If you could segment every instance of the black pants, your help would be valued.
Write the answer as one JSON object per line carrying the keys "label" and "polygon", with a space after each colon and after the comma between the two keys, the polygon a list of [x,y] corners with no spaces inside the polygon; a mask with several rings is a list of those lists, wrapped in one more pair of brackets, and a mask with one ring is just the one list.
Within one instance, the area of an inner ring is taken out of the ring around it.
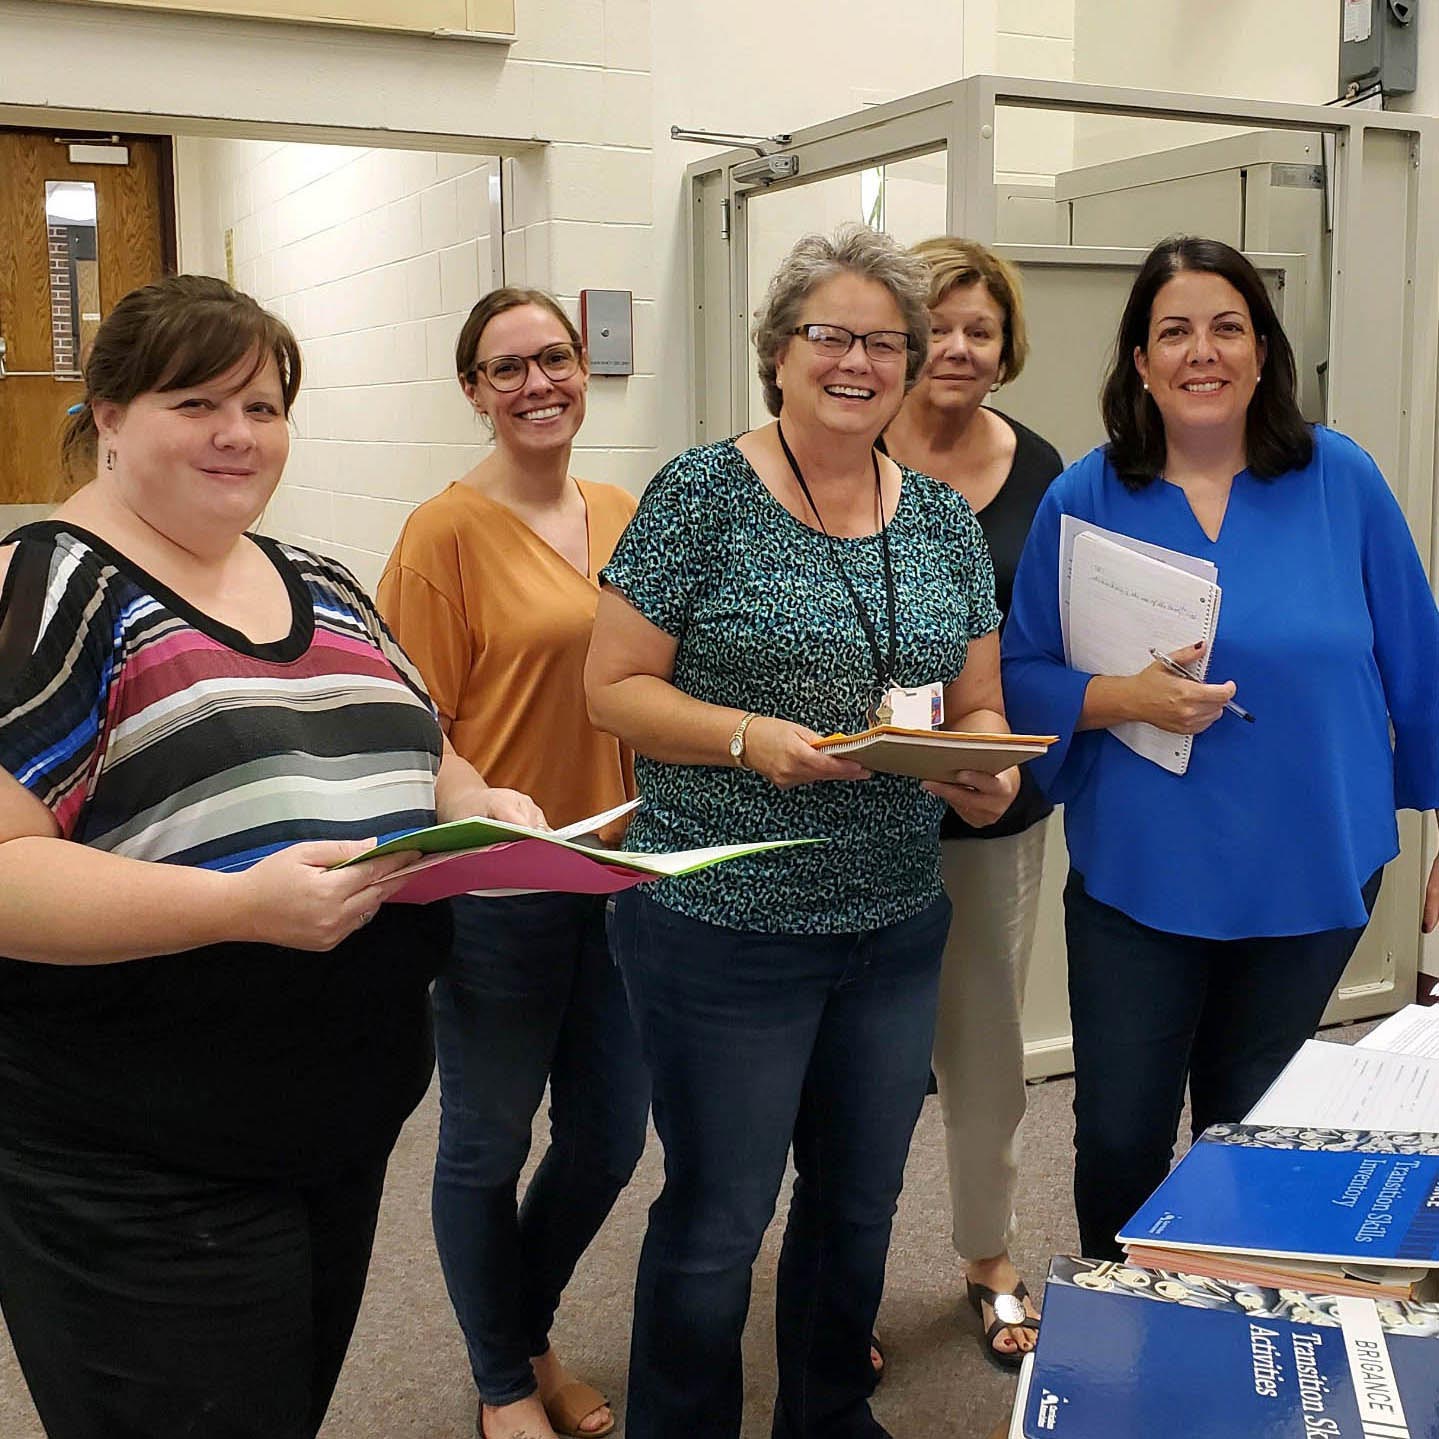
{"label": "black pants", "polygon": [[0,1302],[20,1364],[49,1439],[309,1439],[317,1433],[336,1383],[363,1293],[387,1156],[315,1185],[253,1184],[183,1174],[134,1157],[0,1142]]}
{"label": "black pants", "polygon": [[[1364,930],[1360,927],[1293,936],[1210,941],[1151,929],[1086,894],[1082,877],[1071,870],[1064,894],[1075,1077],[1075,1198],[1082,1254],[1095,1259],[1119,1259],[1115,1235],[1168,1173],[1188,1081],[1194,1135],[1214,1123],[1240,1121],[1306,1039],[1310,1038]],[[1372,875],[1362,893],[1372,914],[1383,870]]]}

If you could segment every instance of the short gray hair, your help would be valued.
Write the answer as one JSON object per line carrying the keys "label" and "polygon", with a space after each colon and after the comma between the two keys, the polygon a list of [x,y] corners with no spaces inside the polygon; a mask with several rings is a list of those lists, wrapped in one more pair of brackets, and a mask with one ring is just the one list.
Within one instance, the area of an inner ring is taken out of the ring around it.
{"label": "short gray hair", "polygon": [[768,410],[778,416],[783,398],[776,379],[778,361],[795,330],[804,301],[817,286],[838,275],[848,273],[877,282],[889,291],[901,312],[910,343],[906,361],[905,389],[912,388],[927,357],[930,327],[928,303],[929,273],[926,264],[891,238],[856,222],[839,227],[832,239],[815,233],[801,238],[776,270],[760,307],[756,311],[752,337],[758,357],[758,372]]}

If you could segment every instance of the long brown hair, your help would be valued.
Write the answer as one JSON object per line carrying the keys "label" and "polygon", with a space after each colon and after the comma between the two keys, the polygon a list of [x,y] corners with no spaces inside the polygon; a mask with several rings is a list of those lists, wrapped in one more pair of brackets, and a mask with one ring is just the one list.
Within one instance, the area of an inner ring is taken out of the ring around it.
{"label": "long brown hair", "polygon": [[93,475],[98,437],[93,408],[96,401],[127,405],[141,394],[177,390],[204,384],[251,357],[254,364],[247,381],[273,357],[278,369],[287,418],[301,385],[301,359],[297,341],[284,321],[223,281],[209,276],[174,275],[131,291],[118,302],[100,326],[84,368],[85,396],[64,427],[60,450],[65,488],[75,488]]}

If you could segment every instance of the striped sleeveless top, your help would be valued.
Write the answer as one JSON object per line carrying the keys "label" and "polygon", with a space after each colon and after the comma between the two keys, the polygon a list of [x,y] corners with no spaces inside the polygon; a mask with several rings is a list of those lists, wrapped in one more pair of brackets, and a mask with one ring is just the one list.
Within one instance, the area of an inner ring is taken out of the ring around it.
{"label": "striped sleeveless top", "polygon": [[[442,733],[416,672],[346,568],[300,549],[255,537],[290,594],[292,623],[285,638],[262,645],[200,613],[100,539],[59,521],[19,529],[0,601],[0,763],[51,810],[64,838],[141,860],[238,870],[291,842],[381,836],[432,823]],[[0,958],[0,1146],[138,1155],[192,1172],[317,1182],[384,1153],[429,1083],[433,1062],[427,986],[449,953],[449,906],[385,905],[376,918],[325,954],[239,941],[111,965],[55,965]]]}
{"label": "striped sleeveless top", "polygon": [[432,824],[441,735],[420,679],[353,576],[336,562],[263,538],[256,539],[284,580],[291,600],[292,628],[282,640],[259,644],[205,616],[99,539],[61,522],[25,526],[9,537],[18,544],[0,600],[0,763],[52,811],[64,837],[131,858],[225,869],[242,868],[282,846],[306,840],[366,838]]}

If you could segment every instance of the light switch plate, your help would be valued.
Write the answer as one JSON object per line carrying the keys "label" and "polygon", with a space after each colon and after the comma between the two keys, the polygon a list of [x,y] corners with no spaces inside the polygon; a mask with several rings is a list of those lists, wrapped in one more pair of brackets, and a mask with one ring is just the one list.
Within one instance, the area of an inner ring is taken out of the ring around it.
{"label": "light switch plate", "polygon": [[587,289],[580,292],[580,324],[592,375],[630,375],[634,372],[633,348],[632,291]]}

